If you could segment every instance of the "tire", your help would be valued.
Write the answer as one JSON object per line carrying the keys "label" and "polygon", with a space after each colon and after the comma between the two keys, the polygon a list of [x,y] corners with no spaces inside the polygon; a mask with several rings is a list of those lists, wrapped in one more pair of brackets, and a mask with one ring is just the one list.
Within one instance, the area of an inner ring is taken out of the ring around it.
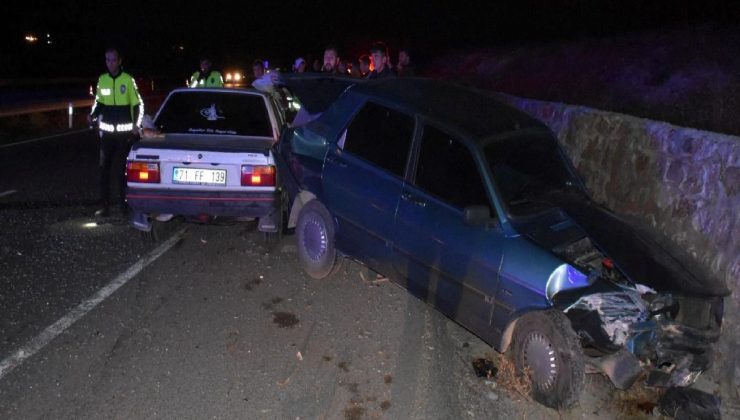
{"label": "tire", "polygon": [[578,401],[584,385],[584,358],[578,337],[571,327],[570,321],[563,313],[555,311],[530,312],[517,321],[513,347],[513,358],[517,371],[521,375],[527,374],[532,386],[532,397],[543,405],[557,409],[571,407]]}
{"label": "tire", "polygon": [[295,231],[297,242],[297,249],[299,261],[305,272],[314,279],[321,279],[333,274],[338,265],[334,241],[334,225],[327,209],[317,200],[312,200],[305,204],[299,214]]}

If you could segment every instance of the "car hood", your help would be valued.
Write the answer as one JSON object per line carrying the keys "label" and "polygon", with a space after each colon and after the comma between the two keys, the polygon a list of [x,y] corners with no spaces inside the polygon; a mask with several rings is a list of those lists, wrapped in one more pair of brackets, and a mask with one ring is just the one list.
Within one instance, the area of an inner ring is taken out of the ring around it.
{"label": "car hood", "polygon": [[643,230],[613,213],[581,193],[573,191],[551,193],[547,200],[557,205],[557,209],[526,221],[515,224],[519,231],[541,246],[554,251],[588,239],[604,256],[609,258],[622,273],[633,282],[645,285],[662,292],[677,292],[705,296],[727,296],[729,291],[722,281],[710,273],[702,271],[697,264],[689,264],[691,257],[687,255],[674,244],[663,244]]}

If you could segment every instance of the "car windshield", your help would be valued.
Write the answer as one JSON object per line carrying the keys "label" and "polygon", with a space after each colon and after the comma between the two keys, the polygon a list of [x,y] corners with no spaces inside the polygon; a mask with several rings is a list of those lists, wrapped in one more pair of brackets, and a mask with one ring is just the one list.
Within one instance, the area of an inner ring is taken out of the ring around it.
{"label": "car windshield", "polygon": [[552,202],[552,192],[563,190],[566,186],[571,185],[572,178],[554,138],[543,134],[532,134],[505,137],[491,140],[484,147],[484,153],[499,191],[510,213],[515,216],[525,216],[541,212],[555,206]]}
{"label": "car windshield", "polygon": [[273,137],[272,127],[264,98],[260,95],[205,91],[193,90],[174,93],[167,100],[154,123],[161,133],[197,134],[266,137]]}

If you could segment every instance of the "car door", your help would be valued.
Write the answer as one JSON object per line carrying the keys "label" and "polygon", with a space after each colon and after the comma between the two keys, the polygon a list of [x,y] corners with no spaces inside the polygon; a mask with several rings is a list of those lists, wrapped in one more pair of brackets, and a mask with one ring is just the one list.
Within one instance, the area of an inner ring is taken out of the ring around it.
{"label": "car door", "polygon": [[408,184],[403,187],[395,221],[394,244],[394,268],[407,282],[406,286],[410,292],[438,308],[442,312],[479,334],[489,331],[499,271],[503,255],[503,233],[497,223],[472,226],[464,223],[464,207],[481,205],[492,208],[478,164],[469,148],[454,136],[425,124],[418,147],[418,155]]}
{"label": "car door", "polygon": [[403,179],[414,131],[415,122],[412,116],[374,102],[366,102],[355,115],[340,136],[335,146],[330,147],[325,160],[322,181],[328,208],[337,219],[338,226],[336,234],[337,247],[343,252],[357,258],[382,272],[391,266],[389,245],[392,238],[394,218],[398,201],[403,185]]}

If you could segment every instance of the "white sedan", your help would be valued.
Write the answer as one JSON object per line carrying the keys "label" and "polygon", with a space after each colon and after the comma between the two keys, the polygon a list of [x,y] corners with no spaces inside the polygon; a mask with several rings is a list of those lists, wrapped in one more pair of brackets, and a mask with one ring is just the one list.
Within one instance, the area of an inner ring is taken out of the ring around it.
{"label": "white sedan", "polygon": [[249,220],[258,219],[258,230],[272,234],[281,230],[282,202],[280,185],[271,147],[278,141],[281,129],[285,124],[285,115],[274,95],[251,89],[177,89],[170,93],[144,133],[142,140],[134,144],[127,158],[127,202],[130,207],[133,227],[145,232],[152,232],[153,223],[170,220],[175,216],[183,216],[187,219],[208,222],[217,219]]}

